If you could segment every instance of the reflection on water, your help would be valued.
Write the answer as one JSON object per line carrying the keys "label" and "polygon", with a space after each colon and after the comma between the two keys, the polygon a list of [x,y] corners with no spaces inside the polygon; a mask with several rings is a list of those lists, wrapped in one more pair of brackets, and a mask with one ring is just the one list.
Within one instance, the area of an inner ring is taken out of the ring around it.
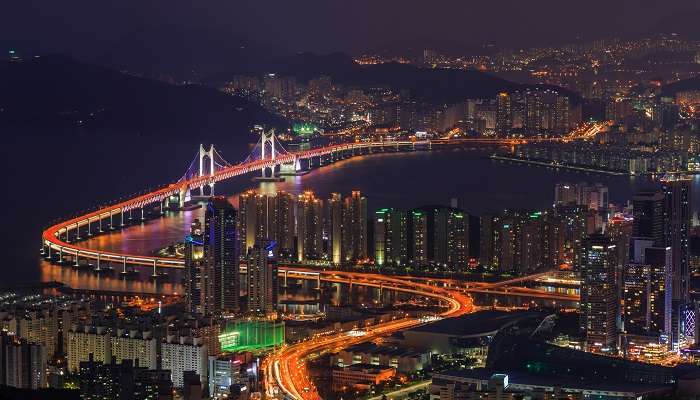
{"label": "reflection on water", "polygon": [[578,308],[578,302],[574,301],[564,301],[539,298],[535,298],[524,296],[518,296],[512,293],[507,296],[481,293],[472,293],[472,297],[476,306],[487,307],[535,307],[556,308],[560,307],[567,308]]}
{"label": "reflection on water", "polygon": [[146,221],[126,228],[121,231],[113,231],[94,237],[82,242],[85,247],[96,249],[133,254],[148,255],[173,243],[181,242],[189,230],[190,225],[195,218],[203,219],[204,209],[200,208],[191,211],[175,212],[166,212],[164,217]]}
{"label": "reflection on water", "polygon": [[169,270],[169,279],[155,282],[150,279],[151,269],[144,267],[138,267],[139,275],[124,278],[119,275],[119,266],[115,266],[115,271],[111,273],[96,274],[91,271],[77,270],[69,266],[62,266],[43,261],[40,264],[40,274],[42,282],[55,281],[61,282],[73,288],[99,291],[118,292],[126,292],[140,294],[153,294],[157,293],[170,294],[182,293],[182,287],[180,283],[180,271]]}

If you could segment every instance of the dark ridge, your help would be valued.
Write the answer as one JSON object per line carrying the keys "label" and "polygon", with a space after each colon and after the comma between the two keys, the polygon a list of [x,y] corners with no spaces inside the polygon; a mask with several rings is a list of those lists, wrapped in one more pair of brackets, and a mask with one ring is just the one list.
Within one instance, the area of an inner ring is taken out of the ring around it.
{"label": "dark ridge", "polygon": [[246,134],[253,124],[285,125],[283,120],[269,113],[259,106],[239,97],[231,96],[201,85],[188,85],[180,86],[130,75],[106,68],[76,61],[68,57],[52,55],[19,62],[3,62],[0,66],[0,127],[37,132],[55,132],[67,131],[104,135],[110,132],[130,133],[140,136],[164,135],[171,136],[197,135],[203,139],[214,139],[223,135],[242,138],[240,143],[247,143],[250,139]]}
{"label": "dark ridge", "polygon": [[463,101],[469,98],[493,98],[501,91],[512,91],[538,87],[555,89],[570,96],[574,104],[578,104],[580,97],[575,93],[565,89],[548,85],[523,85],[506,80],[478,71],[467,70],[418,68],[412,65],[393,63],[374,65],[358,65],[349,55],[338,53],[321,55],[312,53],[299,53],[290,59],[267,66],[258,66],[258,70],[244,69],[242,68],[224,75],[212,76],[209,83],[217,84],[227,80],[237,74],[248,74],[259,75],[265,73],[275,73],[285,76],[294,76],[303,82],[322,75],[330,76],[334,83],[353,86],[387,86],[395,90],[407,90],[413,99],[436,104],[451,104]]}

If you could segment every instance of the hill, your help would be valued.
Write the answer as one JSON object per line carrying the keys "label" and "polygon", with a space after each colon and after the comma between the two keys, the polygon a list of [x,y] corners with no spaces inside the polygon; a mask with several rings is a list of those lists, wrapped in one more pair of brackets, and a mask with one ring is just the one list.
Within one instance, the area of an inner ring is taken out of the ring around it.
{"label": "hill", "polygon": [[[107,68],[84,63],[62,56],[47,56],[34,58],[23,62],[7,62],[0,64],[0,127],[26,130],[37,133],[44,132],[77,131],[104,135],[110,132],[131,133],[139,135],[163,135],[172,136],[195,135],[203,139],[213,139],[224,135],[229,136],[233,133],[247,133],[253,124],[281,125],[284,121],[272,115],[259,106],[244,99],[228,95],[204,86],[179,86],[126,74]],[[245,136],[241,143],[248,142],[250,138]]]}
{"label": "hill", "polygon": [[[334,83],[355,86],[369,86],[376,85],[387,86],[398,91],[408,90],[413,99],[438,104],[452,104],[470,98],[495,98],[498,92],[519,90],[536,86],[520,84],[499,78],[480,71],[468,70],[419,68],[413,65],[393,63],[373,65],[360,65],[354,62],[352,58],[344,54],[338,53],[320,55],[312,53],[301,53],[279,60],[273,64],[261,63],[241,63],[244,67],[209,77],[209,84],[219,84],[237,74],[259,75],[265,73],[275,73],[285,76],[294,76],[303,81],[323,75],[330,76]],[[569,95],[576,104],[579,100],[579,96],[565,89],[555,88]],[[543,85],[535,85],[541,87],[556,87]]]}

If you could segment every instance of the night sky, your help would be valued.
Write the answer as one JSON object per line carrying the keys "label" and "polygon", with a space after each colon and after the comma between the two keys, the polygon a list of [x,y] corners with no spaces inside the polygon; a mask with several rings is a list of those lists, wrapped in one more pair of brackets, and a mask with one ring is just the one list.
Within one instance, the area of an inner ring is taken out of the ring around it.
{"label": "night sky", "polygon": [[69,53],[88,59],[104,57],[157,35],[172,39],[172,51],[187,51],[176,43],[196,44],[209,51],[218,51],[221,41],[239,42],[294,51],[330,52],[334,51],[355,52],[379,48],[403,49],[428,47],[456,51],[486,42],[507,46],[526,46],[571,40],[578,36],[593,37],[647,33],[661,30],[700,34],[700,28],[696,23],[700,6],[695,0],[531,0],[476,0],[350,0],[296,1],[284,0],[132,1],[107,2],[78,0],[66,1],[11,0],[0,2],[0,48],[21,48],[27,51]]}

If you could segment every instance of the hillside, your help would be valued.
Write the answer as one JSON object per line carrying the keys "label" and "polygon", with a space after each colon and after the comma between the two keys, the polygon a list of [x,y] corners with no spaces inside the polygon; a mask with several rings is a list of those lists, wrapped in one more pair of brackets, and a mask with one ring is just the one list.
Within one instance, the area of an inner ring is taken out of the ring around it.
{"label": "hillside", "polygon": [[[337,53],[321,55],[310,53],[300,53],[273,64],[259,63],[240,63],[243,67],[210,77],[208,83],[217,84],[230,79],[235,74],[259,75],[270,72],[285,76],[294,76],[303,82],[322,75],[330,76],[334,83],[355,86],[369,86],[376,85],[387,86],[398,91],[406,89],[415,100],[424,101],[436,104],[450,104],[463,101],[469,98],[493,98],[501,91],[510,91],[527,88],[528,86],[506,80],[478,71],[468,70],[419,68],[412,65],[392,63],[373,65],[357,65],[348,55]],[[578,96],[562,88],[556,88],[571,96],[576,104],[580,100]]]}
{"label": "hillside", "polygon": [[[110,69],[79,62],[63,56],[47,56],[16,63],[6,62],[0,65],[0,127],[26,130],[39,133],[43,132],[78,131],[84,133],[106,134],[110,132],[133,133],[140,136],[161,135],[174,136],[195,135],[203,139],[212,139],[234,133],[246,134],[253,124],[279,125],[285,123],[258,106],[243,99],[231,96],[203,86],[179,86],[129,75]],[[242,144],[251,138],[243,136]]]}

